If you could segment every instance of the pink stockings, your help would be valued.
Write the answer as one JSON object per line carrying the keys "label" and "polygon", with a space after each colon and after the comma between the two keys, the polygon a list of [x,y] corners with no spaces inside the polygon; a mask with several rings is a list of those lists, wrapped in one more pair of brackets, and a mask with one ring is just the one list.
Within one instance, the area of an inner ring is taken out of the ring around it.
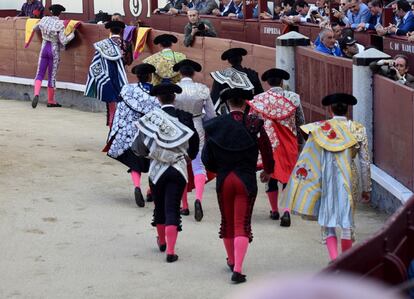
{"label": "pink stockings", "polygon": [[173,225],[169,225],[165,227],[165,233],[167,246],[166,253],[169,255],[174,255],[175,253],[175,246],[178,235],[178,233],[177,226]]}
{"label": "pink stockings", "polygon": [[269,203],[270,203],[272,212],[277,212],[278,210],[278,191],[271,191],[273,192],[268,192],[266,193],[268,197]]}
{"label": "pink stockings", "polygon": [[[326,239],[326,244],[330,258],[331,260],[335,260],[337,258],[338,254],[338,245],[336,233],[335,228],[329,227],[325,229],[327,229],[328,236]],[[342,231],[341,245],[342,253],[348,250],[352,247],[351,233],[351,229],[347,228],[347,229],[343,228]]]}
{"label": "pink stockings", "polygon": [[[206,176],[205,174],[196,174],[198,175],[194,175],[194,182],[195,186],[196,200],[198,200],[202,202],[203,195],[207,177]],[[184,209],[188,209],[188,195],[187,188],[185,188],[182,198],[182,208]]]}
{"label": "pink stockings", "polygon": [[243,236],[239,236],[234,238],[224,238],[223,240],[225,248],[227,253],[228,259],[228,264],[233,265],[234,265],[234,272],[242,273],[242,267],[245,256],[246,255],[249,243],[249,239]]}
{"label": "pink stockings", "polygon": [[141,174],[138,172],[132,170],[131,173],[131,177],[135,187],[136,187],[140,188],[141,184],[140,186],[141,180]]}
{"label": "pink stockings", "polygon": [[[55,97],[55,89],[52,87],[48,87],[48,91],[47,89],[48,95],[48,104],[56,104]],[[39,96],[41,88],[42,82],[41,80],[35,80],[34,90],[34,94],[35,96]]]}

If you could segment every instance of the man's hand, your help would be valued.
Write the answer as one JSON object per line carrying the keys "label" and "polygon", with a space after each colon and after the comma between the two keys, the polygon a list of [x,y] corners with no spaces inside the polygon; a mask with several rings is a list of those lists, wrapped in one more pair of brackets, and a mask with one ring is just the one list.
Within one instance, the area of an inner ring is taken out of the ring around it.
{"label": "man's hand", "polygon": [[334,17],[339,18],[337,19],[342,19],[344,16],[344,14],[335,9],[333,11]]}
{"label": "man's hand", "polygon": [[235,13],[230,13],[229,12],[228,17],[233,17],[233,18],[237,16]]}
{"label": "man's hand", "polygon": [[364,31],[365,29],[366,24],[363,22],[359,24],[358,24],[356,28],[355,27],[355,31]]}
{"label": "man's hand", "polygon": [[270,15],[270,14],[266,12],[262,12],[261,14],[260,12],[260,17],[263,19],[272,19],[272,15]]}
{"label": "man's hand", "polygon": [[396,33],[398,29],[397,28],[395,25],[391,25],[393,26],[390,26],[388,30],[390,34],[391,33]]}
{"label": "man's hand", "polygon": [[216,16],[220,16],[221,14],[220,10],[218,8],[214,8],[216,9],[212,10],[212,14]]}
{"label": "man's hand", "polygon": [[199,31],[197,27],[193,26],[192,28],[191,35],[193,36]]}
{"label": "man's hand", "polygon": [[153,10],[153,14],[158,14],[160,11],[158,8]]}
{"label": "man's hand", "polygon": [[386,29],[382,27],[378,27],[376,30],[377,34],[381,36],[383,36],[387,34],[387,30]]}
{"label": "man's hand", "polygon": [[370,192],[364,192],[366,191],[362,192],[362,197],[361,195],[362,199],[362,202],[365,203],[369,203],[370,201]]}
{"label": "man's hand", "polygon": [[261,170],[259,177],[260,175],[260,181],[263,183],[268,182],[270,179],[270,174],[268,174],[263,170],[262,172]]}
{"label": "man's hand", "polygon": [[178,9],[172,8],[170,8],[168,14],[173,15],[175,15],[179,13]]}
{"label": "man's hand", "polygon": [[413,42],[414,42],[414,34],[412,34],[408,36],[408,41]]}
{"label": "man's hand", "polygon": [[182,4],[182,10],[181,8],[182,12],[186,12],[184,13],[188,12],[189,8],[184,4]]}

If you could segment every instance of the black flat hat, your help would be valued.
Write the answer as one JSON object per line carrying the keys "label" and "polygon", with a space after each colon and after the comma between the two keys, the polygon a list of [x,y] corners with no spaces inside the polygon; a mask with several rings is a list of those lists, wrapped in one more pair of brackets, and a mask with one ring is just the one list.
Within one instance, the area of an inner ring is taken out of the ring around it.
{"label": "black flat hat", "polygon": [[59,4],[53,4],[55,5],[51,5],[49,8],[49,11],[57,12],[58,13],[66,11],[65,7]]}
{"label": "black flat hat", "polygon": [[173,94],[175,93],[180,94],[182,91],[181,87],[175,84],[169,83],[161,83],[161,84],[154,86],[150,94],[153,96],[169,94]]}
{"label": "black flat hat", "polygon": [[266,81],[270,78],[280,78],[284,80],[289,80],[290,76],[289,73],[281,69],[275,68],[273,68],[266,71],[262,74],[261,79],[262,81]]}
{"label": "black flat hat", "polygon": [[139,64],[133,67],[131,71],[134,74],[139,75],[155,73],[156,69],[153,65],[146,63],[141,63],[143,64]]}
{"label": "black flat hat", "polygon": [[125,24],[124,22],[118,21],[109,21],[105,23],[105,27],[106,29],[115,28],[119,28],[124,29],[126,25]]}
{"label": "black flat hat", "polygon": [[322,105],[324,106],[328,106],[337,103],[343,103],[348,105],[352,105],[352,106],[357,104],[357,100],[353,95],[342,93],[336,93],[324,97],[322,101]]}
{"label": "black flat hat", "polygon": [[223,60],[227,60],[231,57],[238,56],[243,56],[247,55],[247,50],[246,50],[242,48],[231,48],[222,53],[221,58]]}
{"label": "black flat hat", "polygon": [[185,59],[177,63],[173,66],[173,70],[174,72],[178,72],[181,68],[181,67],[188,66],[194,69],[194,71],[199,72],[203,69],[202,68],[200,64],[192,60],[188,59]]}
{"label": "black flat hat", "polygon": [[240,88],[236,88],[232,89],[228,88],[229,89],[225,89],[221,94],[220,97],[222,101],[226,101],[230,99],[239,99],[250,100],[253,98],[253,94],[252,91],[246,90]]}
{"label": "black flat hat", "polygon": [[155,45],[156,45],[164,41],[173,43],[177,43],[178,40],[176,36],[169,34],[162,34],[155,37],[154,41],[153,41]]}

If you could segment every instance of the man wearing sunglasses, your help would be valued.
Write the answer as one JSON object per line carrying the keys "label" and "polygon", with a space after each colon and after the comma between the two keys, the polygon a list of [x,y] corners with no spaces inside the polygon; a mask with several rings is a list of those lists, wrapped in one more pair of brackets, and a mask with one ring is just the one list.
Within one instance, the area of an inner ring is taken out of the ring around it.
{"label": "man wearing sunglasses", "polygon": [[345,24],[353,29],[357,28],[359,24],[364,23],[369,23],[370,17],[371,19],[371,14],[369,9],[368,6],[359,0],[351,0],[348,11],[345,13],[340,12],[336,10],[333,11],[335,17],[341,19]]}

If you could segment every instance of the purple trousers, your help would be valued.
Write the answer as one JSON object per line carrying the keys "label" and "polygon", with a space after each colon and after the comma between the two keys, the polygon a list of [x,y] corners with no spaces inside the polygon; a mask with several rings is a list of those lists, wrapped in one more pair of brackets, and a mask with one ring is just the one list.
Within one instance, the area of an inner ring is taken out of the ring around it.
{"label": "purple trousers", "polygon": [[54,45],[49,41],[43,41],[42,48],[40,54],[37,72],[35,80],[39,80],[41,81],[44,79],[47,69],[48,73],[48,87],[55,88],[57,71],[60,59],[58,45]]}

